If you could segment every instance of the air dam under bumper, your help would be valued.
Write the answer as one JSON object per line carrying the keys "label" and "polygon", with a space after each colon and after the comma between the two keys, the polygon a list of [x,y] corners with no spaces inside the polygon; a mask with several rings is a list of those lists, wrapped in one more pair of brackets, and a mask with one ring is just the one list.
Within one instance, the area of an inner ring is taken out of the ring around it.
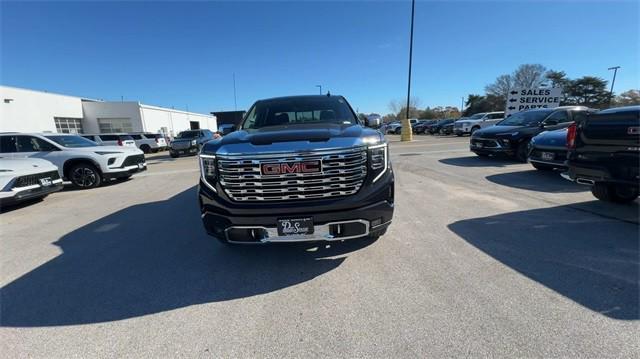
{"label": "air dam under bumper", "polygon": [[[376,183],[364,186],[356,195],[332,198],[327,200],[291,201],[284,203],[240,203],[230,201],[214,192],[200,181],[200,199],[202,222],[208,234],[234,243],[255,244],[274,242],[337,241],[382,234],[391,223],[394,209],[394,184],[393,175],[389,172]],[[312,218],[314,225],[314,234],[296,235],[278,236],[277,229],[278,219]]]}

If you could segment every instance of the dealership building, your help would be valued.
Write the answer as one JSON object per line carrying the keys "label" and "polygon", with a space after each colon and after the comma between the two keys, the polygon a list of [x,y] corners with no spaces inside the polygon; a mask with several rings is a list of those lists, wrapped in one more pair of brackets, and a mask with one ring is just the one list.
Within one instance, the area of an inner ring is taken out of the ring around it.
{"label": "dealership building", "polygon": [[63,95],[5,86],[0,86],[1,109],[0,114],[0,132],[47,132],[70,133],[101,133],[142,132],[161,133],[168,137],[172,137],[181,131],[192,129],[210,129],[215,131],[217,127],[216,117],[208,114],[202,114],[148,105],[133,101],[107,101]]}

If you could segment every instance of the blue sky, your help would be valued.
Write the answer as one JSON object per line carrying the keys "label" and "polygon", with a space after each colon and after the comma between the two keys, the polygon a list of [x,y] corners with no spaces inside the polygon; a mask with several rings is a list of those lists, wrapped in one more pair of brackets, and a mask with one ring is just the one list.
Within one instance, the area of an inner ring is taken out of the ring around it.
{"label": "blue sky", "polygon": [[[108,100],[138,100],[144,103],[203,112],[234,109],[232,73],[236,76],[238,109],[247,109],[256,99],[285,95],[318,93],[317,84],[335,94],[342,94],[361,112],[387,113],[389,100],[406,97],[410,1],[378,2],[267,2],[143,2],[33,3],[2,2],[1,84]],[[611,80],[610,66],[621,65],[616,82],[616,92],[640,87],[639,2],[514,1],[418,1],[416,5],[412,93],[420,99],[421,106],[460,105],[461,97],[471,93],[483,93],[484,86],[501,74],[511,72],[521,63],[540,63],[551,69],[565,71],[571,77],[591,75]]]}

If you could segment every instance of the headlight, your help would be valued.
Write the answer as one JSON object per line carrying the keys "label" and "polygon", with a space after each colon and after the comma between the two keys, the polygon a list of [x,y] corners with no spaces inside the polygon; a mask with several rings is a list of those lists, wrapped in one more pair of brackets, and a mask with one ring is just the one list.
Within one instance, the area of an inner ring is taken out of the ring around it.
{"label": "headlight", "polygon": [[197,140],[192,140],[191,142],[191,146],[195,146],[197,144]]}
{"label": "headlight", "polygon": [[386,171],[388,167],[388,147],[386,143],[379,145],[371,146],[368,148],[369,152],[369,157],[370,167],[373,172],[375,176],[372,182],[376,182]]}
{"label": "headlight", "polygon": [[211,155],[204,155],[202,154],[199,156],[200,162],[201,178],[206,185],[214,191],[216,191],[214,185],[217,178],[217,172],[215,160],[216,160],[215,156]]}

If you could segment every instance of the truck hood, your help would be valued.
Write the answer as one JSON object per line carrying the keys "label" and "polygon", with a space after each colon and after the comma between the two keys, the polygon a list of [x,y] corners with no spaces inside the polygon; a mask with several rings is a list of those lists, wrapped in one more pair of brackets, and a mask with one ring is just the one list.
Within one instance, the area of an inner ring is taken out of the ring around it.
{"label": "truck hood", "polygon": [[358,125],[318,124],[299,124],[295,125],[271,126],[258,129],[244,130],[233,132],[219,139],[207,142],[202,151],[203,153],[225,155],[259,153],[310,151],[323,149],[342,148],[371,144],[384,141],[383,137],[379,131]]}

